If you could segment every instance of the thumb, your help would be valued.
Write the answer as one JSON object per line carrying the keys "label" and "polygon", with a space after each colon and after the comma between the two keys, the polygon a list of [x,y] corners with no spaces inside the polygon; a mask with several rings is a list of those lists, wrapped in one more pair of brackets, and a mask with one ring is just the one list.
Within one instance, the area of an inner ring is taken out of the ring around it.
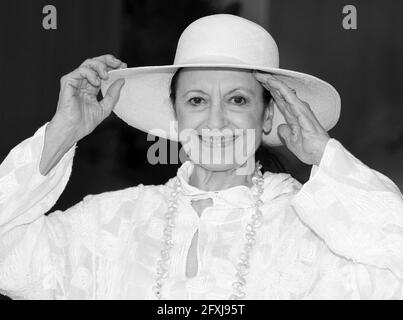
{"label": "thumb", "polygon": [[288,145],[289,142],[292,134],[292,131],[289,125],[285,124],[280,124],[277,129],[278,135],[281,141],[286,145]]}
{"label": "thumb", "polygon": [[108,114],[112,111],[119,99],[121,90],[124,84],[125,84],[125,80],[123,79],[118,79],[111,84],[106,93],[103,99],[100,103],[101,106],[104,110]]}

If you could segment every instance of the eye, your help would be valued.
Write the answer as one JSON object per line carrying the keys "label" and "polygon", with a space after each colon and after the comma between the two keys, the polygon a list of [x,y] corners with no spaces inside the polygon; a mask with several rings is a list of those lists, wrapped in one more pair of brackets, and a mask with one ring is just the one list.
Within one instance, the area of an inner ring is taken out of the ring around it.
{"label": "eye", "polygon": [[240,96],[235,96],[231,98],[230,101],[237,105],[242,105],[246,104],[247,100],[244,97]]}
{"label": "eye", "polygon": [[194,97],[190,99],[189,100],[190,104],[194,105],[192,106],[197,106],[205,103],[206,102],[205,99],[204,99],[200,97]]}

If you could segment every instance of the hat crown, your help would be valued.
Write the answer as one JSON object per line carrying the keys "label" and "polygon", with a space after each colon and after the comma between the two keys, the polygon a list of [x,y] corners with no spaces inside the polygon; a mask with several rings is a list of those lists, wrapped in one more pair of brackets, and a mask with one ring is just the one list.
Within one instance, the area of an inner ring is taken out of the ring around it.
{"label": "hat crown", "polygon": [[239,63],[247,65],[263,66],[275,68],[279,68],[279,55],[278,48],[274,40],[266,30],[257,24],[248,20],[234,15],[226,14],[217,14],[204,17],[197,20],[190,24],[182,33],[178,42],[174,63],[174,65],[201,63]]}

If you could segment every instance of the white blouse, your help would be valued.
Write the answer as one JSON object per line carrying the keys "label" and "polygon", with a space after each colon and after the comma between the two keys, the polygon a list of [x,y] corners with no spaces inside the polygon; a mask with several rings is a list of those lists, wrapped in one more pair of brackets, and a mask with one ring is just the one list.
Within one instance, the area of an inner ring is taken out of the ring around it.
{"label": "white blouse", "polygon": [[[36,299],[154,299],[152,288],[155,281],[156,263],[160,256],[163,222],[171,189],[176,178],[182,181],[184,194],[180,196],[168,279],[164,282],[163,297],[171,299],[227,299],[232,292],[232,283],[235,279],[236,267],[244,241],[245,228],[254,210],[252,192],[248,187],[239,186],[216,192],[205,192],[187,184],[194,165],[188,161],[180,167],[176,176],[163,185],[140,185],[122,190],[87,196],[79,203],[64,212],[56,211],[47,216],[44,215],[55,203],[65,188],[71,172],[75,148],[71,148],[57,165],[45,176],[40,175],[39,169],[46,124],[33,135],[14,148],[0,166],[0,292],[13,298]],[[262,211],[264,215],[263,226],[257,231],[255,247],[250,260],[250,271],[247,276],[246,295],[247,299],[399,299],[403,297],[403,198],[398,188],[388,178],[364,165],[347,151],[338,141],[330,139],[319,167],[314,167],[309,181],[302,186],[288,174],[265,173]],[[191,278],[186,277],[187,255],[194,235],[198,230],[197,275]],[[191,200],[207,196],[213,198],[213,206],[207,207],[199,217],[191,204]]]}

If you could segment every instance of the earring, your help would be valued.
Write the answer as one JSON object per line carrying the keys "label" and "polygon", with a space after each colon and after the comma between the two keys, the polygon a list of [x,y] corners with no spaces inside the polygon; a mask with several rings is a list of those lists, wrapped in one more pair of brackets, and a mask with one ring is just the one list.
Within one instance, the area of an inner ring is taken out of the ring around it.
{"label": "earring", "polygon": [[263,129],[263,133],[266,135],[267,135],[271,132]]}

